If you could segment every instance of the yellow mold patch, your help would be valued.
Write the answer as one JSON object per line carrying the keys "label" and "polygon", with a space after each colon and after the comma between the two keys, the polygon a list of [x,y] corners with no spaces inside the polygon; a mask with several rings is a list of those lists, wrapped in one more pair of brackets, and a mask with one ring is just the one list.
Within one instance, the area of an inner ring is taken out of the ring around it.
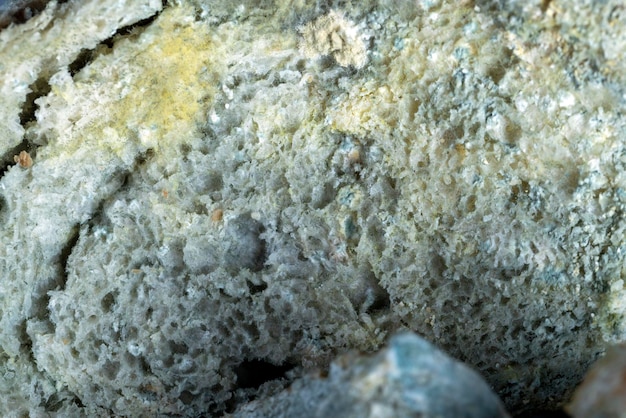
{"label": "yellow mold patch", "polygon": [[135,81],[135,89],[127,96],[124,110],[128,112],[128,123],[146,127],[157,127],[161,136],[175,129],[180,129],[182,125],[196,125],[199,111],[207,99],[209,87],[207,76],[211,44],[209,36],[203,26],[193,25],[177,28],[173,21],[181,21],[178,17],[168,18],[175,13],[169,13],[163,20],[158,21],[154,42],[133,61],[145,70]]}
{"label": "yellow mold patch", "polygon": [[[51,80],[52,92],[46,100],[52,105],[62,105],[67,111],[65,121],[58,121],[50,131],[55,131],[48,139],[61,145],[56,151],[60,153],[70,153],[79,147],[89,147],[90,143],[100,149],[109,150],[127,162],[140,149],[152,148],[158,151],[163,151],[164,142],[178,142],[187,140],[196,133],[198,123],[205,117],[205,110],[213,95],[216,76],[210,57],[215,56],[223,57],[224,53],[217,53],[208,26],[198,24],[190,17],[194,15],[184,7],[174,7],[164,11],[151,26],[137,36],[131,36],[117,41],[112,51],[103,50],[96,60],[71,79],[68,74],[59,76],[57,80]],[[84,109],[98,109],[86,113]],[[40,119],[46,119],[44,111]],[[66,129],[58,129],[65,125]]]}

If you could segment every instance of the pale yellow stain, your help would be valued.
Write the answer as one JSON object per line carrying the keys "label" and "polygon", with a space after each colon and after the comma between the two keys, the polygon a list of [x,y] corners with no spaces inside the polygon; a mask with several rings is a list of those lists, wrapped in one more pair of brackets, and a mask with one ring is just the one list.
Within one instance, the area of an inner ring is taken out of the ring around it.
{"label": "pale yellow stain", "polygon": [[212,55],[224,56],[222,52],[216,55],[216,46],[212,41],[208,26],[199,24],[188,18],[190,12],[183,7],[174,7],[164,11],[151,26],[138,36],[122,40],[115,45],[112,51],[99,57],[76,78],[74,86],[62,86],[63,91],[53,86],[52,93],[58,95],[74,105],[77,118],[69,134],[61,140],[65,152],[93,143],[97,148],[111,151],[121,157],[136,153],[137,148],[151,148],[158,152],[185,141],[197,134],[197,128],[206,116],[206,109],[214,94],[216,69],[211,60]]}

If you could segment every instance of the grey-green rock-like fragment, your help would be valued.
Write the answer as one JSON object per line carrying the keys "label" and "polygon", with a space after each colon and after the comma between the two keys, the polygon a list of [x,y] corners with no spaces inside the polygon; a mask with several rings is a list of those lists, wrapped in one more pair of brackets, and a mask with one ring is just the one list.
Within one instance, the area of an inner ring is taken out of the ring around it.
{"label": "grey-green rock-like fragment", "polygon": [[333,363],[328,378],[306,377],[297,381],[287,390],[273,397],[248,404],[233,414],[232,418],[324,418],[331,417],[354,418],[370,417],[383,418],[504,418],[508,416],[500,401],[480,375],[463,364],[453,359],[422,338],[410,333],[402,333],[392,338],[388,347],[372,357],[347,356]]}
{"label": "grey-green rock-like fragment", "polygon": [[604,356],[591,366],[587,372],[584,380],[577,388],[571,400],[566,409],[572,418],[626,418],[626,382],[624,378],[626,371],[626,344],[623,343],[609,348]]}

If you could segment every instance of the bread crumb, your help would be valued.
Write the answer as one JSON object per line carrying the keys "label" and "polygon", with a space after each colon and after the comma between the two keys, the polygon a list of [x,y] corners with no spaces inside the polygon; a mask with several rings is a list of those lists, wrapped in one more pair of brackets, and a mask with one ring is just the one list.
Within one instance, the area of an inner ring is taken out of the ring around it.
{"label": "bread crumb", "polygon": [[29,153],[25,151],[21,151],[19,154],[14,156],[14,162],[16,162],[20,167],[25,168],[29,168],[33,165],[33,161]]}
{"label": "bread crumb", "polygon": [[211,216],[211,220],[214,222],[218,222],[222,220],[223,216],[223,210],[221,209],[216,209],[212,212]]}

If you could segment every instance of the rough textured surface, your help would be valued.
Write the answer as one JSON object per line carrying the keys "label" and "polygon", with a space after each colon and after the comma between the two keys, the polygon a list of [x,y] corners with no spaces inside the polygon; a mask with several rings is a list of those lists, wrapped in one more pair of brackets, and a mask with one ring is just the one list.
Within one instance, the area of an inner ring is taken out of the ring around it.
{"label": "rough textured surface", "polygon": [[378,418],[406,418],[410,417],[433,418],[437,417],[480,418],[504,418],[508,416],[498,398],[477,373],[451,358],[423,339],[410,333],[403,333],[392,338],[387,348],[371,358],[348,356],[332,363],[328,378],[307,377],[298,381],[286,391],[261,403],[252,402],[233,414],[233,418],[309,417],[314,418],[336,417],[355,418],[365,417]]}
{"label": "rough textured surface", "polygon": [[291,2],[162,2],[130,1],[49,2],[46,10],[23,24],[0,31],[0,153],[4,165],[0,190],[0,412],[18,414],[98,415],[219,414],[258,396],[273,393],[308,370],[327,367],[331,358],[347,350],[374,351],[400,326],[415,330],[454,356],[476,367],[514,412],[563,403],[586,368],[609,342],[622,340],[626,332],[624,283],[626,174],[624,102],[624,14],[618,1],[454,2],[427,1]]}

